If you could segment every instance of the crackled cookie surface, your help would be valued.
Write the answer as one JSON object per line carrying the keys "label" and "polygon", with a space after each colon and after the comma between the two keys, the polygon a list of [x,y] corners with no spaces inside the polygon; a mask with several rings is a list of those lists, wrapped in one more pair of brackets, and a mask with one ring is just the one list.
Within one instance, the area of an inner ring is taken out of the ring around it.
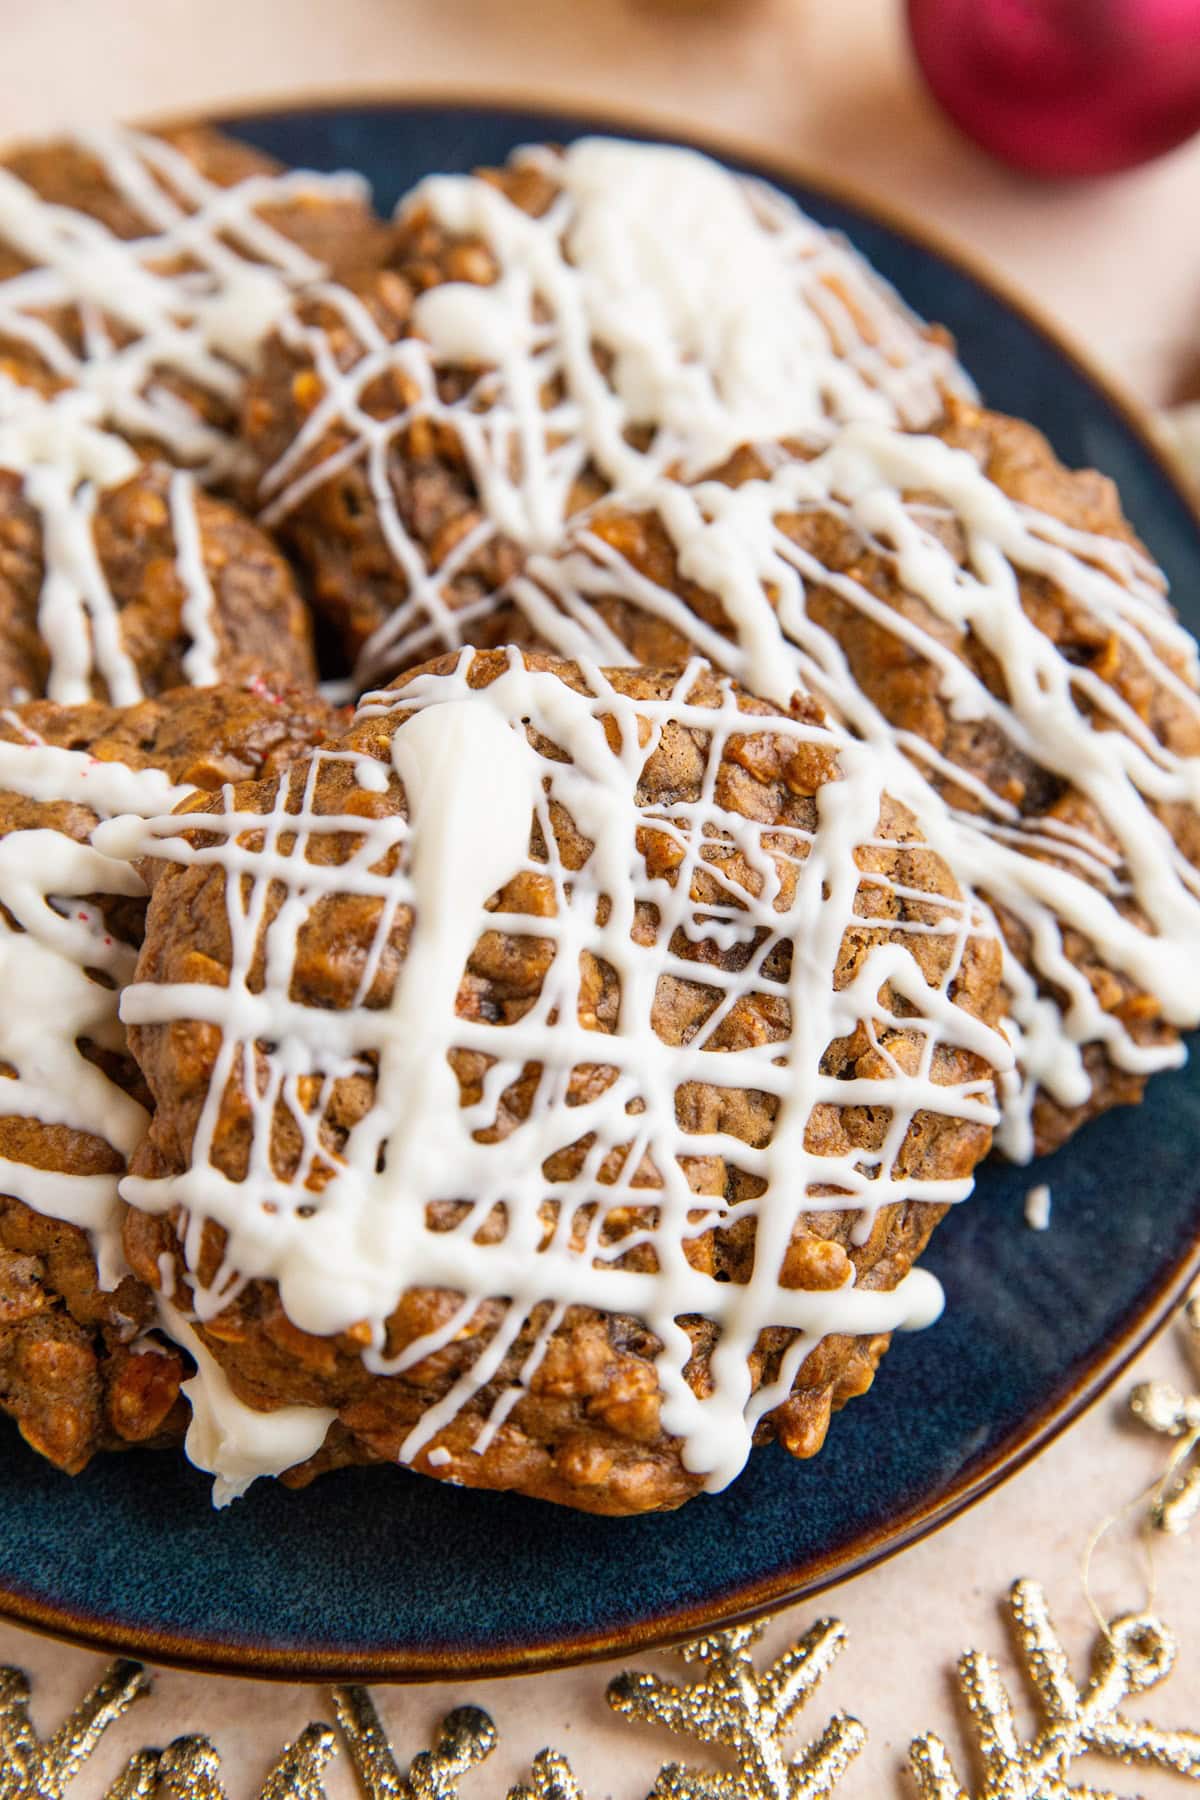
{"label": "crackled cookie surface", "polygon": [[117,1018],[119,990],[132,971],[145,913],[145,886],[133,869],[99,852],[90,841],[99,822],[115,814],[156,813],[202,789],[270,772],[322,739],[331,719],[325,706],[300,690],[271,691],[261,682],[254,691],[226,687],[176,692],[123,710],[96,702],[64,707],[46,701],[0,712],[0,972],[5,998],[0,1021],[0,1400],[35,1449],[74,1473],[99,1449],[180,1439],[187,1418],[178,1395],[185,1362],[164,1341],[145,1336],[158,1323],[151,1291],[129,1273],[120,1251],[118,1181],[146,1126],[149,1097]]}
{"label": "crackled cookie surface", "polygon": [[402,1460],[436,1476],[620,1514],[670,1506],[735,1476],[755,1439],[776,1435],[799,1456],[819,1448],[831,1408],[866,1387],[889,1331],[928,1316],[937,1286],[911,1265],[945,1206],[966,1195],[995,1120],[993,1071],[1010,1057],[999,1021],[999,947],[905,810],[883,793],[874,759],[803,704],[783,713],[695,663],[671,672],[585,669],[517,653],[462,653],[365,699],[350,733],[276,779],[243,785],[120,836],[144,845],[153,890],[145,946],[121,1008],[156,1111],[127,1181],[126,1251],[200,1364],[188,1450],[232,1495],[260,1472],[304,1476],[339,1460]]}

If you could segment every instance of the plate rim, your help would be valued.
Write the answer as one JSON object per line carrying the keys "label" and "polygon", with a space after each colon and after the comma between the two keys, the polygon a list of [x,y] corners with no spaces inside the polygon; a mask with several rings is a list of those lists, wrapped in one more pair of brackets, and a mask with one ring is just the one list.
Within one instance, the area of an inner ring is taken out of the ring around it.
{"label": "plate rim", "polygon": [[[418,1654],[381,1648],[352,1658],[332,1647],[280,1648],[248,1641],[158,1630],[37,1598],[14,1584],[0,1582],[0,1617],[49,1637],[174,1667],[265,1680],[409,1683],[518,1676],[664,1648],[711,1630],[752,1621],[856,1577],[953,1521],[1028,1464],[1110,1388],[1137,1354],[1163,1329],[1200,1271],[1199,1237],[1182,1244],[1139,1312],[1105,1339],[1102,1351],[1073,1384],[1015,1427],[980,1467],[967,1468],[936,1501],[919,1501],[900,1517],[859,1536],[851,1548],[810,1559],[803,1574],[788,1568],[703,1602],[677,1605],[608,1629],[526,1644],[471,1649],[432,1645]],[[585,118],[604,131],[645,132],[750,166],[770,178],[809,189],[906,239],[980,285],[1036,333],[1087,382],[1114,411],[1200,534],[1200,494],[1184,479],[1150,412],[1107,365],[983,254],[942,228],[914,217],[906,208],[804,158],[740,133],[697,125],[679,115],[567,94],[551,100],[544,91],[452,85],[374,86],[367,83],[239,99],[201,109],[144,115],[133,121],[135,128],[162,130],[214,125],[235,134],[239,124],[292,114],[329,114],[355,109],[517,111],[545,120]]]}

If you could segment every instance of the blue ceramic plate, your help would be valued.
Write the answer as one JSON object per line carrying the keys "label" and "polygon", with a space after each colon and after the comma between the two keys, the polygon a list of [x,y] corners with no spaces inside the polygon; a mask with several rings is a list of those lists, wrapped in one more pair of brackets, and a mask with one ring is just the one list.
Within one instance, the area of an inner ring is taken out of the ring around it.
{"label": "blue ceramic plate", "polygon": [[[894,1346],[870,1395],[845,1409],[818,1459],[799,1464],[774,1447],[757,1453],[736,1484],[675,1514],[612,1522],[513,1497],[450,1489],[400,1470],[341,1471],[300,1494],[263,1482],[230,1511],[213,1513],[206,1479],[176,1457],[141,1454],[103,1461],[69,1482],[7,1432],[0,1478],[0,1612],[56,1632],[159,1659],[265,1675],[388,1679],[522,1670],[646,1645],[769,1608],[842,1578],[932,1529],[1019,1465],[1102,1389],[1163,1317],[1200,1260],[1200,1058],[1185,1071],[1155,1079],[1144,1106],[1096,1122],[1043,1170],[984,1169],[975,1198],[943,1224],[926,1259],[949,1293],[943,1322]],[[1129,515],[1169,574],[1180,610],[1200,629],[1200,524],[1126,407],[1026,308],[912,229],[816,181],[728,157],[775,180],[820,220],[846,233],[921,314],[946,322],[988,401],[1039,424],[1067,463],[1097,466],[1119,481]],[[386,102],[241,117],[229,128],[288,162],[364,170],[385,210],[422,174],[497,161],[523,141],[606,129],[655,136],[622,123],[475,104]],[[1022,1221],[1025,1190],[1041,1177],[1053,1182],[1053,1227],[1035,1234]]]}

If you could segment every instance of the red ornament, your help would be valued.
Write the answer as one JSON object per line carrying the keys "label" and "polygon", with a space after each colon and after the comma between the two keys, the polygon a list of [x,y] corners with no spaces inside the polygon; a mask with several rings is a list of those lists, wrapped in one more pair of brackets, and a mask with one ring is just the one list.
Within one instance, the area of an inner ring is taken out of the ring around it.
{"label": "red ornament", "polygon": [[932,91],[950,117],[973,140],[1006,162],[1043,175],[1097,176],[1155,158],[1200,131],[1200,0],[907,0],[913,47]]}

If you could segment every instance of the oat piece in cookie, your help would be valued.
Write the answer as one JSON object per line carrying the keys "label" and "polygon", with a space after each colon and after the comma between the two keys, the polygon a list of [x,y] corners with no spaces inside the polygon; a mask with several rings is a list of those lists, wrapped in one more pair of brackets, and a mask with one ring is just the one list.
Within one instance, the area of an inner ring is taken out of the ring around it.
{"label": "oat piece in cookie", "polygon": [[[905,809],[882,792],[875,759],[798,700],[790,714],[751,697],[698,662],[680,670],[594,670],[516,653],[463,653],[370,697],[345,737],[283,775],[198,801],[146,837],[152,891],[145,944],[123,1010],[156,1113],[124,1188],[128,1259],[147,1284],[165,1283],[201,1372],[188,1448],[230,1498],[259,1473],[300,1481],[338,1462],[402,1461],[436,1477],[618,1515],[674,1506],[737,1475],[754,1441],[777,1438],[799,1457],[819,1450],[832,1409],[867,1387],[891,1329],[926,1316],[934,1282],[911,1266],[948,1203],[965,1196],[992,1136],[994,1067],[1009,1057],[998,1030],[1000,949]],[[215,1431],[205,1384],[220,1398]]]}
{"label": "oat piece in cookie", "polygon": [[1008,1085],[1000,1145],[1017,1160],[1055,1148],[1093,1114],[1140,1099],[1148,1074],[1183,1060],[1180,1032],[1200,1024],[1200,684],[1196,644],[1168,606],[1163,578],[1123,517],[1114,486],[1097,472],[1066,470],[1032,426],[962,405],[928,437],[852,426],[819,458],[780,446],[740,452],[708,481],[665,487],[655,508],[602,507],[475,629],[482,643],[513,641],[602,660],[671,661],[696,650],[783,702],[794,688],[813,689],[885,757],[911,766],[890,776],[952,867],[993,907],[1009,946],[1006,980],[1019,1038],[1020,1081]]}
{"label": "oat piece in cookie", "polygon": [[79,389],[95,402],[98,418],[140,449],[200,470],[208,479],[234,478],[241,462],[234,429],[246,374],[255,365],[261,340],[295,288],[330,273],[345,274],[375,262],[385,246],[384,228],[371,211],[366,185],[359,177],[284,170],[269,157],[213,130],[193,128],[161,133],[101,129],[12,151],[0,163],[0,373],[45,392]]}
{"label": "oat piece in cookie", "polygon": [[254,691],[229,687],[176,691],[122,710],[95,701],[70,708],[43,701],[0,713],[0,951],[4,997],[0,1022],[0,1403],[33,1447],[63,1469],[77,1473],[97,1450],[179,1440],[187,1418],[177,1393],[184,1366],[173,1347],[145,1335],[155,1322],[153,1295],[126,1268],[120,1253],[117,1184],[127,1156],[145,1130],[148,1096],[117,1019],[118,991],[132,969],[144,922],[145,887],[134,871],[90,843],[99,821],[114,813],[164,811],[196,789],[273,773],[321,740],[332,717],[308,691],[257,685]]}
{"label": "oat piece in cookie", "polygon": [[927,330],[844,242],[809,219],[781,194],[683,149],[590,138],[563,150],[521,150],[503,169],[424,181],[401,208],[389,267],[367,281],[300,297],[271,340],[246,404],[246,435],[259,464],[265,517],[294,545],[363,682],[442,651],[532,551],[551,547],[566,519],[609,490],[646,489],[667,468],[710,464],[746,438],[800,432],[823,436],[842,419],[868,416],[921,427],[941,415],[946,394],[971,391],[943,336]]}
{"label": "oat piece in cookie", "polygon": [[190,472],[140,463],[123,440],[89,423],[80,396],[68,394],[47,400],[0,378],[0,705],[46,695],[69,705],[97,696],[123,706],[186,683],[202,685],[269,674],[307,683],[316,679],[310,616],[287,561],[269,537],[234,505],[203,492]]}

